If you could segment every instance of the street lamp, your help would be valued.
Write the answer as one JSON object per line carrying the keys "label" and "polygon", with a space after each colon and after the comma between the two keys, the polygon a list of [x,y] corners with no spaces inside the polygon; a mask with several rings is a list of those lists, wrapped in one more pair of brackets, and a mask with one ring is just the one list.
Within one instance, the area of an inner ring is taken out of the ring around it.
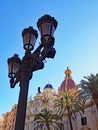
{"label": "street lamp", "polygon": [[26,109],[28,92],[29,84],[29,80],[32,78],[33,72],[44,68],[44,63],[43,61],[47,58],[54,58],[56,51],[54,47],[53,48],[55,39],[53,35],[58,23],[57,22],[55,18],[50,16],[51,15],[45,15],[39,19],[37,23],[37,25],[41,35],[41,42],[37,49],[31,53],[32,50],[34,50],[34,46],[38,35],[37,31],[32,28],[31,26],[28,28],[24,29],[22,33],[24,47],[25,51],[26,49],[24,57],[23,56],[22,60],[19,58],[17,54],[14,54],[14,56],[8,59],[8,76],[10,79],[10,84],[11,88],[14,88],[17,83],[19,82],[20,88],[19,98],[18,102],[18,106],[17,110],[15,126],[15,130],[24,130],[25,121]]}

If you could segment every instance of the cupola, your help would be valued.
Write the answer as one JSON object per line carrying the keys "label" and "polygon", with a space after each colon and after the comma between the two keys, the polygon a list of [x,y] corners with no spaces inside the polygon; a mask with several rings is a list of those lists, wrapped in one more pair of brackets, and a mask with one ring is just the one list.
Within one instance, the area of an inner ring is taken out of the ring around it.
{"label": "cupola", "polygon": [[71,89],[76,89],[76,85],[74,81],[71,76],[72,71],[67,67],[67,69],[65,71],[65,78],[63,82],[61,83],[60,90],[63,91],[67,91]]}
{"label": "cupola", "polygon": [[49,89],[53,89],[53,86],[49,83],[45,85],[44,89],[48,89],[49,87]]}

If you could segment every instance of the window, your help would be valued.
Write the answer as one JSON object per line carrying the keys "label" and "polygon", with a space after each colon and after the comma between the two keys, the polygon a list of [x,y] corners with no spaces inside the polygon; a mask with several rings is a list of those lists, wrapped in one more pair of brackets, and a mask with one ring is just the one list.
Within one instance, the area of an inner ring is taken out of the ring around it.
{"label": "window", "polygon": [[36,105],[40,105],[40,101],[36,101],[35,103]]}
{"label": "window", "polygon": [[87,121],[86,117],[82,117],[81,120],[81,125],[87,125]]}
{"label": "window", "polygon": [[34,112],[38,111],[38,108],[36,108],[35,107]]}

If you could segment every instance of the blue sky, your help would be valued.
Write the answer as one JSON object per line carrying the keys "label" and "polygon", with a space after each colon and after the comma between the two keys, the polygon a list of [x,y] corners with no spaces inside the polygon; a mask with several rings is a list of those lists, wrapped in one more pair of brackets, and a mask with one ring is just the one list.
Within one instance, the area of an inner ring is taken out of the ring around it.
{"label": "blue sky", "polygon": [[[29,96],[32,95],[32,97],[37,93],[37,89],[40,85],[42,92],[45,85],[49,82],[52,84],[56,91],[64,79],[65,75],[64,72],[67,66],[73,71],[72,76],[77,85],[83,77],[92,74],[90,73],[96,74],[98,71],[98,0],[48,0],[50,1],[42,0],[19,0],[15,1],[11,0],[3,0],[0,4],[0,17],[1,15],[0,24],[0,46],[1,44],[0,51],[0,61],[1,65],[0,70],[1,74],[0,79],[1,84],[0,87],[0,115],[5,112],[10,111],[12,106],[18,102],[19,88],[18,83],[14,89],[11,89],[10,86],[8,76],[8,70],[7,59],[13,56],[14,52],[15,53],[19,54],[20,58],[22,58],[25,52],[23,48],[23,43],[21,33],[23,29],[32,26],[37,29],[36,23],[38,19],[45,14],[48,14],[56,18],[58,22],[58,26],[55,32],[55,41],[56,55],[54,59],[46,59],[47,63],[45,63],[45,69],[34,72],[32,80],[30,81],[29,90]],[[37,47],[40,40],[40,34],[37,40],[35,48]]]}

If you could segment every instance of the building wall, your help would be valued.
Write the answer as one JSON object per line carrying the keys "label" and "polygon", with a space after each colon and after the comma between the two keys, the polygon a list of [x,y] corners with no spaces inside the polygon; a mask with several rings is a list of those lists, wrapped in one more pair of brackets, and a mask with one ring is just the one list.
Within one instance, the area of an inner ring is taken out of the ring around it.
{"label": "building wall", "polygon": [[[33,121],[35,113],[36,114],[42,110],[43,108],[48,107],[48,108],[53,110],[53,102],[57,97],[57,95],[54,90],[55,89],[51,89],[47,88],[49,89],[44,89],[44,91],[40,93],[36,94],[37,95],[33,98],[35,99],[29,99],[27,105],[26,115],[25,126],[25,130],[33,130],[34,126]],[[77,117],[75,121],[72,121],[73,126],[74,130],[83,130],[85,126],[86,128],[87,126],[86,130],[98,130],[98,116],[95,105],[92,106],[90,103],[90,100],[89,100],[85,108],[85,115],[84,115],[87,119],[87,125],[83,126],[81,124],[81,117],[79,113],[77,113]],[[0,130],[14,130],[15,120],[16,115],[17,105],[14,105],[11,110],[11,111],[4,114],[3,114],[1,119],[0,120]],[[66,115],[63,119],[64,125],[64,130],[70,130],[70,128],[68,118]],[[87,128],[91,128],[89,129]]]}
{"label": "building wall", "polygon": [[2,114],[2,118],[0,120],[0,130],[14,130],[15,123],[16,115],[17,105],[14,105],[11,110],[12,111]]}
{"label": "building wall", "polygon": [[[49,90],[45,90],[43,93],[37,94],[34,98],[34,100],[29,101],[27,106],[27,110],[28,116],[26,114],[26,125],[25,130],[33,130],[34,125],[33,123],[33,119],[34,115],[41,111],[43,108],[48,107],[48,108],[53,110],[53,102],[57,97],[57,96],[54,92],[53,90],[53,92]],[[85,128],[89,130],[98,130],[98,115],[96,109],[96,107],[93,103],[93,106],[91,105],[90,98],[87,102],[85,109],[85,113],[84,117],[88,118],[87,119],[87,125],[82,126],[81,123],[81,115],[78,113],[76,113],[77,118],[76,119],[74,122],[72,119],[72,122],[74,130],[84,130]],[[63,119],[64,126],[64,130],[70,130],[69,121],[67,116],[66,115]],[[43,99],[45,98],[46,100]],[[47,96],[47,100],[46,98]]]}

